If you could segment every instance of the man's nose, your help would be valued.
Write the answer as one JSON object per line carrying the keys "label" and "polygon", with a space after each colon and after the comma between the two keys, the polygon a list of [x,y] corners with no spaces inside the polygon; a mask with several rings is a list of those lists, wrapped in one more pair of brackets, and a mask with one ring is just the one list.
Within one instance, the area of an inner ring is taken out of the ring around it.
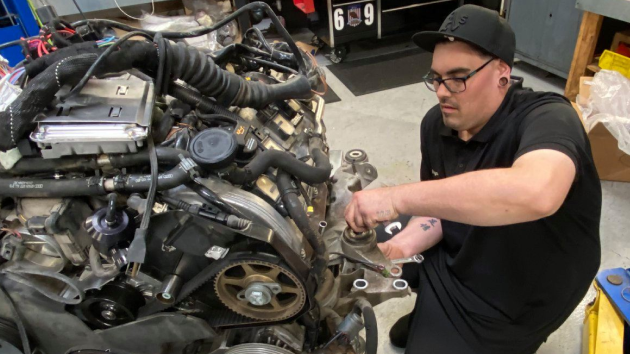
{"label": "man's nose", "polygon": [[442,100],[442,98],[450,98],[452,95],[450,91],[446,88],[446,84],[445,83],[441,83],[438,87],[437,91],[436,92],[438,99]]}

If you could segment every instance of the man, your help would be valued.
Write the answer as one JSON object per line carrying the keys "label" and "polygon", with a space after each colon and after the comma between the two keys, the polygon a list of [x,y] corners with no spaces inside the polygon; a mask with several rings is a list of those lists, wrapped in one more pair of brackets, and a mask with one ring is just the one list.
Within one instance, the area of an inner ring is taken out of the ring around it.
{"label": "man", "polygon": [[[412,37],[416,44],[434,54],[431,69],[425,80],[428,87],[437,94],[440,103],[427,113],[421,124],[421,182],[356,193],[345,211],[346,222],[356,231],[362,231],[404,215],[415,216],[399,234],[378,246],[390,259],[422,253],[427,260],[414,271],[405,265],[405,278],[418,277],[418,294],[406,342],[407,352],[432,354],[471,353],[531,354],[564,322],[586,293],[600,263],[599,227],[601,203],[601,191],[588,140],[577,114],[563,96],[523,89],[521,78],[511,77],[515,48],[515,36],[508,24],[493,11],[467,4],[454,11],[446,20],[438,32],[422,32]],[[400,339],[401,334],[394,330],[392,340]]]}

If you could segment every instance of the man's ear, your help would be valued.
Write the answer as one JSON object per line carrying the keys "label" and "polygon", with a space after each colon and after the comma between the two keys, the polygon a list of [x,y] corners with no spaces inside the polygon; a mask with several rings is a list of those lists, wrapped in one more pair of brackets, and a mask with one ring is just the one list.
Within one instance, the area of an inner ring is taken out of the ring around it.
{"label": "man's ear", "polygon": [[498,67],[499,73],[501,77],[510,77],[512,68],[504,61],[502,60],[498,60]]}

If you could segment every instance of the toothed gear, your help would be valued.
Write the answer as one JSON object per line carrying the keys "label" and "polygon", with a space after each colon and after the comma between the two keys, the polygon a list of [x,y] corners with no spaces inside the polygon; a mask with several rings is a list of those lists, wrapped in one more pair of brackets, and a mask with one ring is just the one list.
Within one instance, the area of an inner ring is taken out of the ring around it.
{"label": "toothed gear", "polygon": [[[215,292],[222,303],[231,310],[243,316],[262,321],[281,321],[292,317],[299,313],[306,303],[306,292],[304,287],[291,271],[279,265],[259,260],[242,260],[231,264],[223,268],[216,276],[214,282]],[[280,284],[281,290],[273,294],[269,303],[261,306],[251,304],[247,299],[239,298],[238,294],[247,288],[251,283],[259,283]]]}

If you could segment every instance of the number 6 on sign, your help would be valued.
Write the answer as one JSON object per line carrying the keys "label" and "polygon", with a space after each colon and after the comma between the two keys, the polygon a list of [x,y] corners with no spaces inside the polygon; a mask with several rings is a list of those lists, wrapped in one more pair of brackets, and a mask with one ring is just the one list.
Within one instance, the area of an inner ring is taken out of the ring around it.
{"label": "number 6 on sign", "polygon": [[343,30],[344,26],[345,19],[344,18],[343,9],[339,8],[334,11],[334,22],[335,28],[338,32],[339,31]]}
{"label": "number 6 on sign", "polygon": [[364,10],[365,12],[365,24],[368,26],[372,25],[374,21],[374,7],[372,3],[367,3]]}

